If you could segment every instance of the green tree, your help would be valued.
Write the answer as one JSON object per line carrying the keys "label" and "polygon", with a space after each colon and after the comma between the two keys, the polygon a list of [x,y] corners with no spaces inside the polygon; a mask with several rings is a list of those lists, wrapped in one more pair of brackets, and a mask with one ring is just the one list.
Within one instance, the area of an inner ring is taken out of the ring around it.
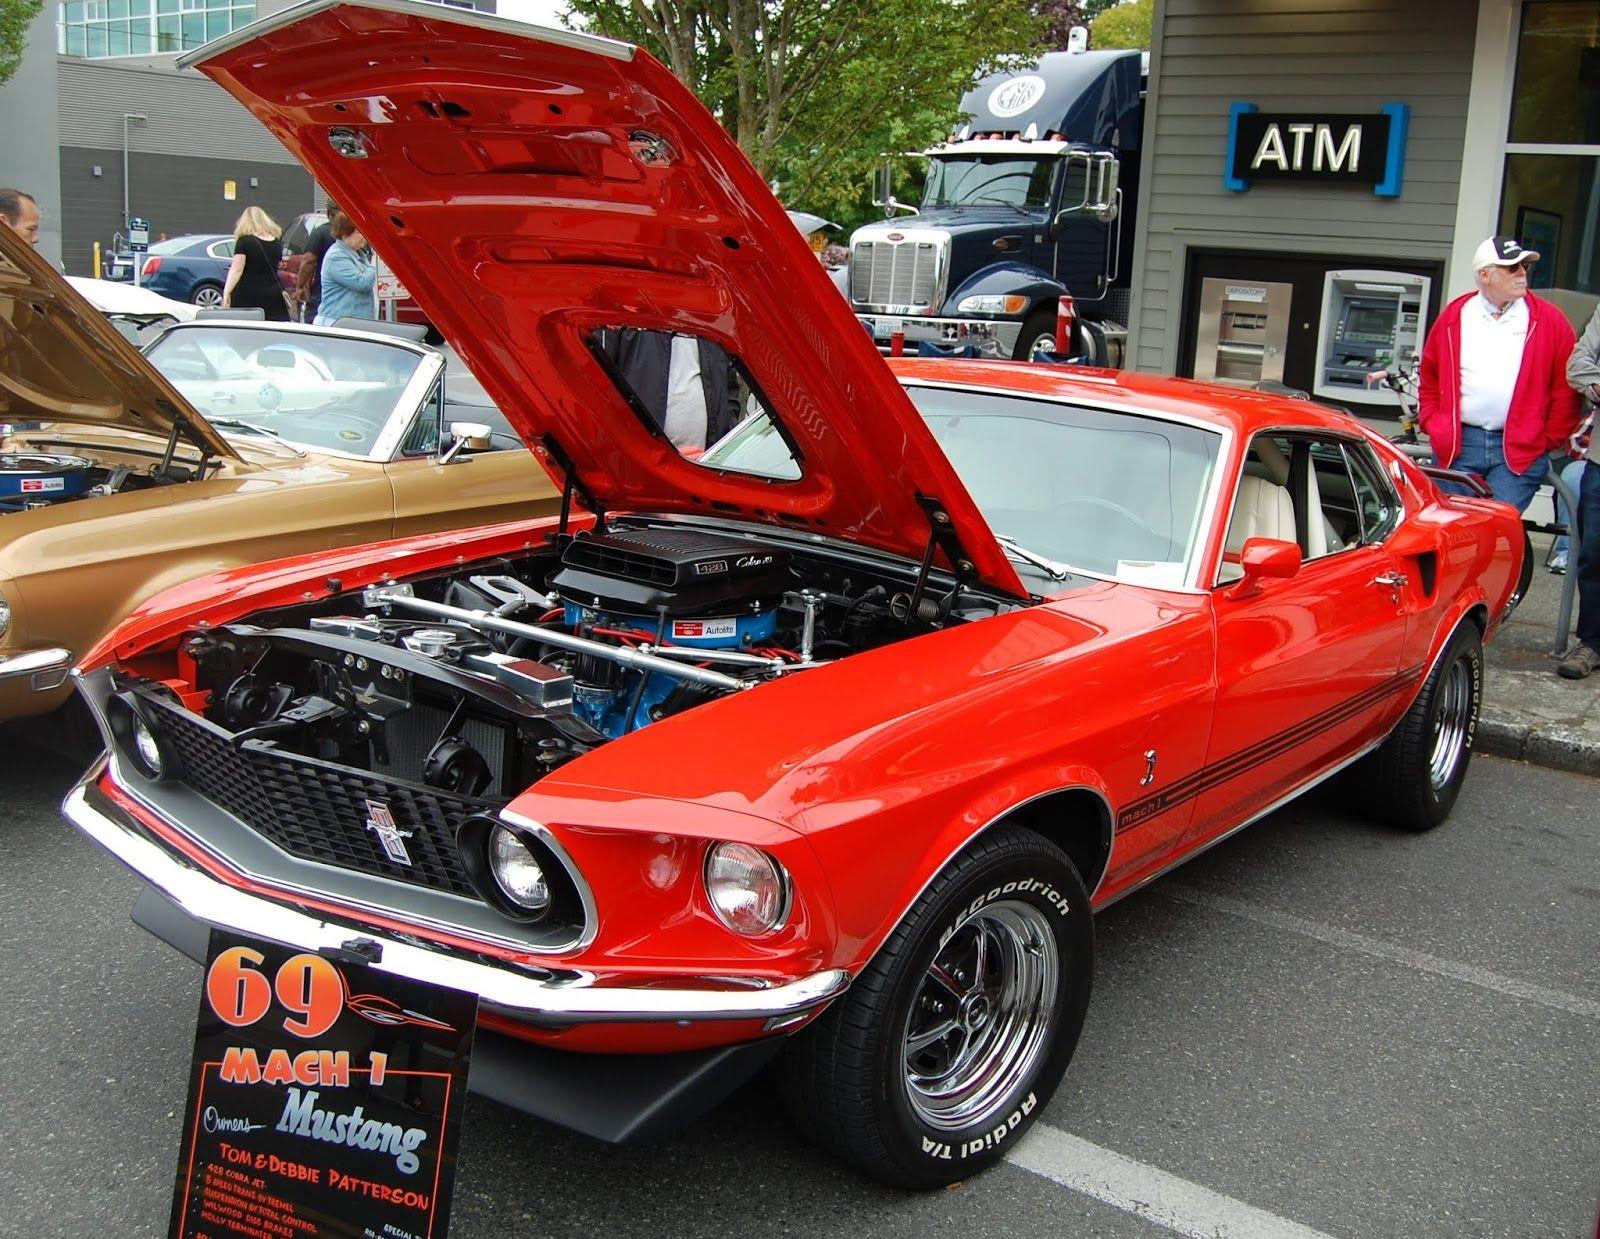
{"label": "green tree", "polygon": [[7,82],[17,70],[28,40],[29,27],[42,8],[42,0],[0,0],[0,84]]}
{"label": "green tree", "polygon": [[1150,49],[1153,20],[1153,0],[1125,0],[1105,9],[1091,23],[1091,47],[1098,49]]}
{"label": "green tree", "polygon": [[1030,59],[1039,52],[1044,24],[1028,0],[573,0],[572,10],[585,29],[637,42],[668,65],[710,108],[788,205],[822,213],[846,225],[868,217],[870,169],[885,153],[917,148],[942,139],[958,119],[959,98],[978,76],[1012,60]]}
{"label": "green tree", "polygon": [[1034,0],[1034,10],[1046,23],[1045,46],[1050,49],[1060,50],[1067,48],[1071,28],[1076,25],[1089,26],[1097,15],[1115,4],[1119,0]]}

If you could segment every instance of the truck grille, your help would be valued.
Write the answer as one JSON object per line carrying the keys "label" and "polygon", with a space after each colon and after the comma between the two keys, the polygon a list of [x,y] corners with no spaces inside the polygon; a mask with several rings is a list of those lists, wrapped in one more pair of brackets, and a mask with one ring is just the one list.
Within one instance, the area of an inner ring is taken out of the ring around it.
{"label": "truck grille", "polygon": [[909,307],[918,312],[932,311],[938,290],[939,260],[942,247],[935,241],[909,239],[901,241],[857,241],[850,263],[851,297],[854,304],[877,307]]}
{"label": "truck grille", "polygon": [[[292,856],[471,898],[478,897],[462,866],[454,844],[456,829],[469,815],[497,810],[499,802],[452,794],[414,784],[380,778],[333,763],[275,750],[255,741],[235,749],[227,733],[161,698],[146,696],[145,701],[160,711],[161,731],[171,741],[180,760],[182,782]],[[366,827],[372,815],[368,800],[385,805],[398,830],[410,833],[402,840],[413,864],[399,864],[386,854],[376,832]]]}

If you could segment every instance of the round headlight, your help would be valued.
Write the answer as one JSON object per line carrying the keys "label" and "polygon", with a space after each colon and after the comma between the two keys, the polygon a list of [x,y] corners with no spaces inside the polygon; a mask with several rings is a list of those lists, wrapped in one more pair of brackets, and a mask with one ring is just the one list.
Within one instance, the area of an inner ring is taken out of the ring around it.
{"label": "round headlight", "polygon": [[11,609],[8,603],[2,598],[0,598],[0,637],[3,637],[9,629],[11,620]]}
{"label": "round headlight", "polygon": [[142,767],[153,777],[159,777],[163,770],[163,759],[159,744],[154,733],[144,719],[135,715],[131,725],[131,737],[135,752]]}
{"label": "round headlight", "polygon": [[146,715],[150,707],[128,692],[112,694],[106,701],[106,717],[118,750],[136,770],[147,778],[158,780],[172,772],[175,762]]}
{"label": "round headlight", "polygon": [[777,862],[759,849],[740,843],[725,842],[715,845],[708,854],[705,872],[706,889],[713,911],[727,928],[743,935],[758,935],[780,927],[789,912],[788,885],[784,872]]}
{"label": "round headlight", "polygon": [[502,893],[512,904],[531,913],[542,913],[548,910],[551,902],[550,888],[543,868],[532,852],[512,830],[503,825],[497,825],[490,831],[487,849],[490,873]]}

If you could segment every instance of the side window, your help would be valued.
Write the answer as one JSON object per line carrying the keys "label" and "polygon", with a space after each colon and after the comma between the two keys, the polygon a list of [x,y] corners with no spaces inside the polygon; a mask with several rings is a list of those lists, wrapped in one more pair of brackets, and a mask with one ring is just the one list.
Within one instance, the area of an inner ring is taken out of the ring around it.
{"label": "side window", "polygon": [[1374,458],[1370,448],[1352,443],[1345,448],[1350,467],[1361,526],[1361,541],[1366,544],[1381,542],[1397,527],[1403,514],[1401,502],[1389,479]]}
{"label": "side window", "polygon": [[1229,524],[1218,582],[1227,584],[1243,575],[1239,563],[1245,542],[1254,537],[1295,542],[1308,563],[1340,552],[1360,542],[1361,524],[1354,487],[1341,444],[1336,440],[1284,432],[1257,435],[1248,448]]}
{"label": "side window", "polygon": [[230,238],[226,240],[212,243],[208,251],[211,257],[220,259],[231,258],[234,252],[235,240]]}
{"label": "side window", "polygon": [[403,457],[413,457],[432,454],[438,449],[441,405],[443,386],[437,383],[422,406],[401,444],[399,454]]}
{"label": "side window", "polygon": [[1311,502],[1320,512],[1321,540],[1319,547],[1314,537],[1308,539],[1314,553],[1307,553],[1307,559],[1317,558],[1357,545],[1360,540],[1360,527],[1352,481],[1341,446],[1337,441],[1312,442],[1309,449],[1309,486]]}

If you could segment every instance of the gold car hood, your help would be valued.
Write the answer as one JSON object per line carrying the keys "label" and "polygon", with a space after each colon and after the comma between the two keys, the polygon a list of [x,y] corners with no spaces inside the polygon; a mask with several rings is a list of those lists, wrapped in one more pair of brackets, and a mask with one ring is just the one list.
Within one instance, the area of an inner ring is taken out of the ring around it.
{"label": "gold car hood", "polygon": [[112,426],[167,438],[176,426],[182,438],[211,456],[238,459],[236,451],[143,356],[17,233],[0,223],[0,422],[34,421]]}

